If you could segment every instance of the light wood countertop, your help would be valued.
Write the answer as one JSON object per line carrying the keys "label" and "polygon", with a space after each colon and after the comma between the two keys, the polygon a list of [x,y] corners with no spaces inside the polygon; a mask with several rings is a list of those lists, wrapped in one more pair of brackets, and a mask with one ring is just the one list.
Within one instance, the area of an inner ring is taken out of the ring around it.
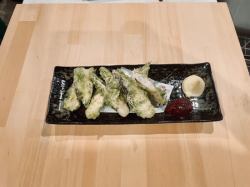
{"label": "light wood countertop", "polygon": [[[68,5],[17,5],[0,50],[0,187],[30,186],[59,187],[86,187],[164,187],[168,186],[175,187],[249,187],[250,180],[250,80],[246,66],[227,6],[223,3],[185,4],[173,4],[157,3],[153,4],[100,4]],[[65,126],[48,125],[44,122],[53,70],[56,65],[67,66],[113,64],[141,64],[148,61],[155,63],[191,63],[210,62],[224,118],[221,122],[208,123],[155,125]]]}

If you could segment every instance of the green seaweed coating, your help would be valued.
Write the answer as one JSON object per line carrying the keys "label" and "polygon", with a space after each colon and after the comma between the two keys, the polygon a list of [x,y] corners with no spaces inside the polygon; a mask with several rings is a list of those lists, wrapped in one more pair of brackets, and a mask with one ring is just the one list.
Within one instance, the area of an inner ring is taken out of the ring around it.
{"label": "green seaweed coating", "polygon": [[103,67],[102,67],[99,69],[100,73],[101,77],[102,77],[106,84],[106,104],[110,106],[117,111],[120,116],[125,117],[129,114],[129,109],[125,100],[121,94],[121,88],[119,82],[119,80],[115,78],[115,77],[107,68]]}
{"label": "green seaweed coating", "polygon": [[154,116],[155,112],[154,106],[151,103],[148,97],[146,92],[141,88],[140,88],[135,80],[129,77],[122,72],[120,69],[113,72],[122,79],[121,80],[121,81],[127,92],[126,97],[126,99],[132,111],[136,113],[139,117],[146,118],[151,118]]}
{"label": "green seaweed coating", "polygon": [[74,81],[73,83],[76,89],[76,92],[78,97],[81,101],[84,106],[86,107],[89,105],[93,92],[93,84],[91,80],[91,76],[94,72],[95,71],[94,68],[91,68],[87,69],[80,67],[82,68],[75,68],[74,71]]}
{"label": "green seaweed coating", "polygon": [[91,101],[89,105],[85,111],[85,116],[86,114],[87,119],[95,119],[100,115],[100,111],[104,105],[105,102],[106,90],[105,86],[102,80],[94,73],[91,76],[91,80],[93,83],[96,89],[96,90],[93,97],[92,97]]}
{"label": "green seaweed coating", "polygon": [[63,108],[69,111],[73,111],[77,110],[80,106],[80,103],[78,99],[77,98],[76,92],[74,86],[72,86],[67,90],[66,95],[66,96],[63,103]]}
{"label": "green seaweed coating", "polygon": [[150,68],[150,64],[145,64],[145,65],[139,68],[133,70],[133,77],[138,83],[138,85],[148,92],[150,97],[156,105],[162,105],[166,104],[167,101],[165,97],[164,98],[165,93],[161,89],[156,87],[153,83],[148,77],[148,75]]}
{"label": "green seaweed coating", "polygon": [[100,111],[101,109],[104,105],[104,99],[105,99],[104,95],[100,92],[96,92],[92,98],[90,103],[88,107],[85,111],[86,118],[89,119],[95,119],[100,115]]}

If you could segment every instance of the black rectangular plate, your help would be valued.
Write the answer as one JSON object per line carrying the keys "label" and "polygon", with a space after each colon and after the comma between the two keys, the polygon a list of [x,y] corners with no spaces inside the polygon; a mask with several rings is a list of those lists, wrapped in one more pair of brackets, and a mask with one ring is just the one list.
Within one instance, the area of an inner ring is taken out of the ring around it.
{"label": "black rectangular plate", "polygon": [[[73,79],[73,69],[77,67],[55,67],[53,77],[47,112],[46,121],[49,124],[77,124],[81,125],[92,124],[143,124],[169,123],[192,122],[209,122],[222,120],[222,116],[212,76],[210,64],[208,63],[201,63],[199,64],[151,64],[150,68],[149,77],[155,80],[173,85],[174,88],[170,98],[170,101],[177,98],[185,97],[181,88],[181,84],[184,78],[190,75],[195,74],[201,77],[205,81],[206,85],[205,90],[201,96],[197,98],[191,98],[191,101],[194,108],[192,112],[187,117],[176,117],[170,116],[164,113],[155,114],[154,118],[148,119],[143,119],[135,115],[137,114],[130,114],[124,118],[115,113],[103,113],[95,120],[86,119],[84,112],[84,108],[80,107],[77,111],[69,112],[62,109],[62,104],[66,91],[72,83]],[[140,65],[115,65],[113,66],[104,66],[111,70],[122,67],[132,69],[142,66]],[[97,69],[101,66],[94,66]]]}

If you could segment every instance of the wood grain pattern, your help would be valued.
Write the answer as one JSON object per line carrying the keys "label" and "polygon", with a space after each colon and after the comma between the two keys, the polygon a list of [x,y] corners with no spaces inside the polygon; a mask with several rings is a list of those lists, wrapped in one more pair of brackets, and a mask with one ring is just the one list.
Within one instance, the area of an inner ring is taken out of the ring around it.
{"label": "wood grain pattern", "polygon": [[[7,54],[5,61],[9,63],[5,63],[1,64],[0,75],[1,73],[0,82],[0,90],[2,91],[2,95],[0,97],[1,104],[2,106],[0,109],[0,126],[5,125],[12,102],[11,101],[14,95],[16,86],[18,83],[18,79],[21,72],[22,68],[26,55],[28,49],[35,22],[25,21],[23,21],[18,23],[15,34],[13,38],[13,41]],[[5,83],[8,82],[8,84]]]}
{"label": "wood grain pattern", "polygon": [[[176,187],[198,187],[205,186],[248,187],[250,182],[250,97],[249,76],[235,31],[226,4],[220,3],[188,4],[155,3],[151,4],[107,4],[65,5],[19,5],[16,9],[6,36],[0,49],[0,87],[1,91],[0,110],[1,121],[0,130],[0,186],[7,187],[28,186],[42,186],[51,187],[58,186],[115,187],[119,186],[124,187],[163,187],[167,186]],[[58,65],[65,66],[112,64],[134,64],[143,63],[151,61],[155,63],[196,63],[210,61],[221,106],[224,116],[224,120],[219,122],[195,124],[144,125],[78,126],[58,126],[48,125],[44,122],[51,80],[54,66]]]}

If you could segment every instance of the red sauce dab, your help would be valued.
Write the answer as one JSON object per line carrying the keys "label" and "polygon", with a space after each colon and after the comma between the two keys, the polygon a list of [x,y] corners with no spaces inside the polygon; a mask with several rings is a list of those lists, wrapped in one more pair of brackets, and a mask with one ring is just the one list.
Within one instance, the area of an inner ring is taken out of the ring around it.
{"label": "red sauce dab", "polygon": [[169,103],[165,110],[166,113],[171,115],[173,116],[180,117],[184,117],[190,114],[193,109],[191,101],[185,98],[179,98],[174,100]]}

